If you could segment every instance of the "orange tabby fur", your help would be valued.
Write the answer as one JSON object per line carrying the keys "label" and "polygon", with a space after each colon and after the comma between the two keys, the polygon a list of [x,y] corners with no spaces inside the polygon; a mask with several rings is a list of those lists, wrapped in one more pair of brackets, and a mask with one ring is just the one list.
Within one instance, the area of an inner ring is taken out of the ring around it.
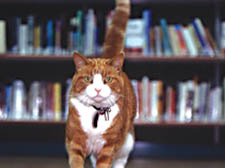
{"label": "orange tabby fur", "polygon": [[117,4],[114,15],[112,21],[111,25],[108,27],[105,38],[103,46],[103,51],[102,56],[106,58],[112,58],[116,55],[118,55],[122,50],[123,52],[123,47],[125,35],[126,28],[129,16],[130,16],[130,4],[129,0],[117,0]]}
{"label": "orange tabby fur", "polygon": [[[83,79],[87,76],[92,76],[95,74],[100,74],[104,80],[109,75],[113,80],[107,84],[118,97],[116,103],[119,108],[119,112],[113,120],[110,126],[100,137],[106,141],[100,151],[94,153],[96,157],[96,168],[111,168],[114,160],[118,153],[125,143],[128,134],[132,134],[134,139],[134,130],[133,121],[136,114],[136,98],[130,81],[127,76],[122,70],[124,58],[124,54],[121,52],[123,48],[123,42],[126,25],[130,10],[128,0],[117,0],[117,6],[113,20],[112,25],[107,32],[102,56],[107,58],[100,58],[88,59],[78,53],[74,53],[74,61],[77,71],[74,76],[72,82],[72,88],[70,94],[70,100],[83,92],[90,83],[89,83]],[[66,126],[66,146],[69,157],[70,168],[83,168],[86,157],[90,154],[86,143],[89,137],[89,136],[85,130],[83,130],[80,118],[78,111],[73,104],[69,101],[69,114]]]}

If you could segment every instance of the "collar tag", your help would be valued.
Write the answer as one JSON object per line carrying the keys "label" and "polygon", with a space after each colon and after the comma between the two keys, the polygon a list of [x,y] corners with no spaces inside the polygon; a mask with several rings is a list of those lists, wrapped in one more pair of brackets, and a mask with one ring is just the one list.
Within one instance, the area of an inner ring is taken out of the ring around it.
{"label": "collar tag", "polygon": [[94,117],[93,124],[94,128],[97,128],[97,124],[99,116],[100,115],[104,115],[105,119],[105,121],[108,121],[109,119],[109,112],[111,112],[111,108],[109,107],[97,107],[93,105],[92,107],[97,110],[97,112],[95,116]]}

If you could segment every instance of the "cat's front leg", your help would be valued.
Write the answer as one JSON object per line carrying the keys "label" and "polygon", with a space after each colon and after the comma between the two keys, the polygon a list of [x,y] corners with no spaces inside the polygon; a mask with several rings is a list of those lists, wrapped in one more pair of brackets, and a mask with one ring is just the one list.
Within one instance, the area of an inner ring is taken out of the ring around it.
{"label": "cat's front leg", "polygon": [[70,168],[84,168],[84,164],[86,156],[86,155],[83,148],[81,147],[83,146],[75,142],[71,141],[66,141],[66,146],[69,157],[69,162]]}
{"label": "cat's front leg", "polygon": [[98,154],[97,157],[96,168],[112,168],[112,163],[114,159],[115,155],[114,146],[112,145],[105,145],[102,149]]}

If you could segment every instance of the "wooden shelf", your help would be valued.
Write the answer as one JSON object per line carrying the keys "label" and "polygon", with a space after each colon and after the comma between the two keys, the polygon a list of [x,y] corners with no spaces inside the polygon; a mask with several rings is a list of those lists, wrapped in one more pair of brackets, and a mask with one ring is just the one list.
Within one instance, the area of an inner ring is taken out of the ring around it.
{"label": "wooden shelf", "polygon": [[[0,3],[1,4],[9,4],[13,3],[22,4],[26,3],[33,4],[49,4],[47,3],[56,4],[89,4],[93,4],[93,0],[83,0],[85,1],[79,0],[1,0]],[[165,3],[178,3],[182,4],[189,3],[189,4],[194,2],[195,3],[212,3],[216,1],[217,0],[131,0],[131,3],[134,4],[141,4],[152,3],[156,4]],[[98,3],[105,4],[113,4],[114,2],[114,0],[107,0],[107,3],[106,0],[95,0],[94,4]],[[222,3],[222,0],[218,0],[221,1]]]}
{"label": "wooden shelf", "polygon": [[[128,61],[137,62],[169,62],[185,62],[202,63],[206,62],[207,63],[216,63],[218,62],[225,63],[225,57],[214,57],[200,56],[196,57],[180,56],[169,56],[171,57],[165,56],[153,56],[133,55],[129,55],[129,53],[126,57],[127,62]],[[43,55],[26,55],[8,54],[0,54],[0,61],[2,60],[11,61],[9,60],[21,61],[19,60],[27,61],[33,61],[31,60],[37,61],[35,60],[42,61],[72,61],[73,59],[72,54],[71,56],[53,55],[47,55],[49,56]],[[89,58],[98,57],[100,57],[97,55],[95,56],[88,56]]]}
{"label": "wooden shelf", "polygon": [[[161,127],[208,127],[221,126],[225,126],[225,122],[178,122],[174,121],[172,122],[143,122],[145,123],[137,122],[136,121],[135,126],[143,126],[152,127],[150,126],[156,127],[154,126]],[[65,125],[66,121],[62,120],[63,121],[44,120],[0,120],[0,125],[3,124],[16,124],[39,125]]]}
{"label": "wooden shelf", "polygon": [[179,122],[173,121],[175,122],[154,122],[148,123],[150,122],[140,123],[135,123],[136,126],[149,126],[166,127],[208,127],[221,126],[225,126],[225,122]]}
{"label": "wooden shelf", "polygon": [[72,61],[72,55],[70,56],[64,56],[58,55],[60,56],[54,55],[26,55],[10,54],[0,54],[0,60],[7,60],[5,61],[10,60],[8,61],[13,60],[18,61],[22,60],[26,61],[24,60],[32,60],[36,61],[34,60],[47,61]]}
{"label": "wooden shelf", "polygon": [[62,121],[47,120],[0,120],[0,125],[3,124],[21,124],[25,125],[23,124],[32,125],[65,125],[66,121],[60,120]]}
{"label": "wooden shelf", "polygon": [[167,62],[165,63],[174,62],[185,62],[202,63],[207,62],[212,63],[221,62],[225,62],[225,57],[214,57],[200,56],[196,57],[180,56],[169,56],[171,57],[165,56],[141,56],[134,55],[136,56],[128,56],[127,59],[128,61],[143,62]]}

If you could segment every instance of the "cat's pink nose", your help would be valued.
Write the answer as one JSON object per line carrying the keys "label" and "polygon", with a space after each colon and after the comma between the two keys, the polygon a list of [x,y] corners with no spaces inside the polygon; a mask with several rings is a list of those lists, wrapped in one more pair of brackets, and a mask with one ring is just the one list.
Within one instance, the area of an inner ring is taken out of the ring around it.
{"label": "cat's pink nose", "polygon": [[102,90],[100,89],[96,89],[95,87],[95,91],[98,93]]}

